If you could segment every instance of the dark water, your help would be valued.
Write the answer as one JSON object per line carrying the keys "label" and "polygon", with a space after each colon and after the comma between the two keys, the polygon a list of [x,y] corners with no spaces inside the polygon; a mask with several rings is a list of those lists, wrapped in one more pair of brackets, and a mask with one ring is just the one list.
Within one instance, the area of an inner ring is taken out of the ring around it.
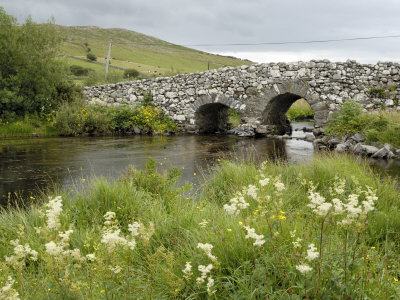
{"label": "dark water", "polygon": [[[182,181],[196,182],[203,172],[211,169],[217,163],[220,158],[229,157],[265,159],[266,157],[281,158],[292,163],[310,161],[314,152],[312,143],[294,139],[289,140],[242,138],[234,136],[173,136],[169,137],[157,136],[135,136],[119,138],[62,138],[20,139],[0,141],[0,204],[5,204],[9,196],[13,197],[18,196],[28,198],[39,191],[43,191],[56,185],[71,189],[76,185],[85,184],[92,175],[114,178],[121,176],[131,165],[142,169],[148,158],[153,158],[157,160],[160,168],[177,167],[183,171]],[[293,125],[301,128],[311,124],[302,122]],[[300,136],[305,133],[293,131],[293,136]]]}

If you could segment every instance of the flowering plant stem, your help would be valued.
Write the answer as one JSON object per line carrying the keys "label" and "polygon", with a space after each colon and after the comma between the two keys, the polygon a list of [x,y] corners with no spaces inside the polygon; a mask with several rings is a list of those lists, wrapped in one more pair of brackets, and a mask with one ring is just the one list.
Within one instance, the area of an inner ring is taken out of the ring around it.
{"label": "flowering plant stem", "polygon": [[348,230],[347,227],[345,232],[344,249],[344,265],[345,285],[347,284],[347,246],[348,234]]}
{"label": "flowering plant stem", "polygon": [[316,287],[314,293],[314,297],[318,293],[320,277],[321,277],[321,272],[322,264],[323,252],[322,248],[323,236],[324,223],[326,219],[326,218],[327,217],[323,218],[321,224],[320,237],[320,241],[319,245],[320,247],[320,251],[319,255],[320,259],[318,268],[318,272],[316,280]]}

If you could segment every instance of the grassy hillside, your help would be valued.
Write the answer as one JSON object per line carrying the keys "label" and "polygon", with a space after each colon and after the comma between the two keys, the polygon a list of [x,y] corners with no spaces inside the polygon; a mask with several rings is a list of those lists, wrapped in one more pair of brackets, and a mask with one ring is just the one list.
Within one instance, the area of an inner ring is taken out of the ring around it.
{"label": "grassy hillside", "polygon": [[[59,26],[60,30],[66,38],[61,50],[61,54],[71,56],[82,58],[86,58],[88,47],[97,57],[97,61],[105,64],[109,42],[112,39],[111,64],[125,69],[130,68],[134,68],[144,74],[151,76],[166,76],[178,73],[187,73],[207,70],[209,62],[211,69],[227,66],[238,66],[251,63],[250,61],[217,55],[210,54],[200,51],[176,45],[160,40],[156,38],[132,31],[123,29],[105,29],[92,26],[82,27],[69,27]],[[100,71],[104,69],[102,66],[84,62],[73,58],[67,58],[68,63],[92,68],[96,71]]]}

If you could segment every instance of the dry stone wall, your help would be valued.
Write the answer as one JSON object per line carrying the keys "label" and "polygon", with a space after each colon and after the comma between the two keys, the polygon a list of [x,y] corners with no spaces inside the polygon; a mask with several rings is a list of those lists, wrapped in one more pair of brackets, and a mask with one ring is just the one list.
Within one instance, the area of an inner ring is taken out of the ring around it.
{"label": "dry stone wall", "polygon": [[[90,87],[86,87],[84,91],[89,102],[108,106],[117,105],[134,105],[143,99],[143,93],[151,91],[155,105],[162,108],[170,117],[174,119],[183,131],[192,132],[196,131],[196,112],[204,105],[215,103],[223,104],[236,110],[242,114],[244,122],[257,126],[261,124],[271,125],[279,119],[275,115],[284,115],[287,110],[293,102],[300,98],[306,99],[314,110],[316,126],[324,126],[333,112],[338,109],[338,105],[347,99],[355,99],[367,110],[375,110],[384,107],[392,109],[400,109],[398,101],[400,97],[400,89],[393,88],[400,82],[400,67],[399,63],[381,62],[374,64],[362,64],[349,60],[345,62],[331,62],[327,60],[313,61],[306,62],[256,64],[251,66],[231,67],[189,74],[184,74],[168,77],[149,79]],[[387,90],[392,86],[392,91],[388,92],[383,96],[369,93],[370,88],[382,88]]]}

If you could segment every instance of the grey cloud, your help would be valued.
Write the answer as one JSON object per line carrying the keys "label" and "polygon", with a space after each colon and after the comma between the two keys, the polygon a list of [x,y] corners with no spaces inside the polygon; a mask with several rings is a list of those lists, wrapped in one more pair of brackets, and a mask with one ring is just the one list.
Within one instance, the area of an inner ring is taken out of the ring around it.
{"label": "grey cloud", "polygon": [[[57,23],[65,25],[94,25],[107,28],[114,27],[126,28],[154,36],[172,42],[180,44],[227,43],[251,43],[281,41],[296,41],[396,34],[400,34],[400,19],[398,15],[400,8],[400,2],[393,0],[382,1],[348,0],[325,1],[315,0],[294,1],[290,0],[249,0],[245,1],[217,0],[190,1],[186,0],[136,0],[132,1],[122,0],[111,1],[97,0],[82,1],[72,0],[68,1],[60,0],[0,0],[0,4],[9,13],[21,19],[30,13],[35,21],[44,21],[53,15]],[[292,52],[317,51],[360,53],[360,57],[364,57],[368,54],[377,57],[396,52],[400,45],[400,39],[381,40],[300,45],[232,47],[198,47],[203,50],[255,52],[266,51],[288,51]]]}

